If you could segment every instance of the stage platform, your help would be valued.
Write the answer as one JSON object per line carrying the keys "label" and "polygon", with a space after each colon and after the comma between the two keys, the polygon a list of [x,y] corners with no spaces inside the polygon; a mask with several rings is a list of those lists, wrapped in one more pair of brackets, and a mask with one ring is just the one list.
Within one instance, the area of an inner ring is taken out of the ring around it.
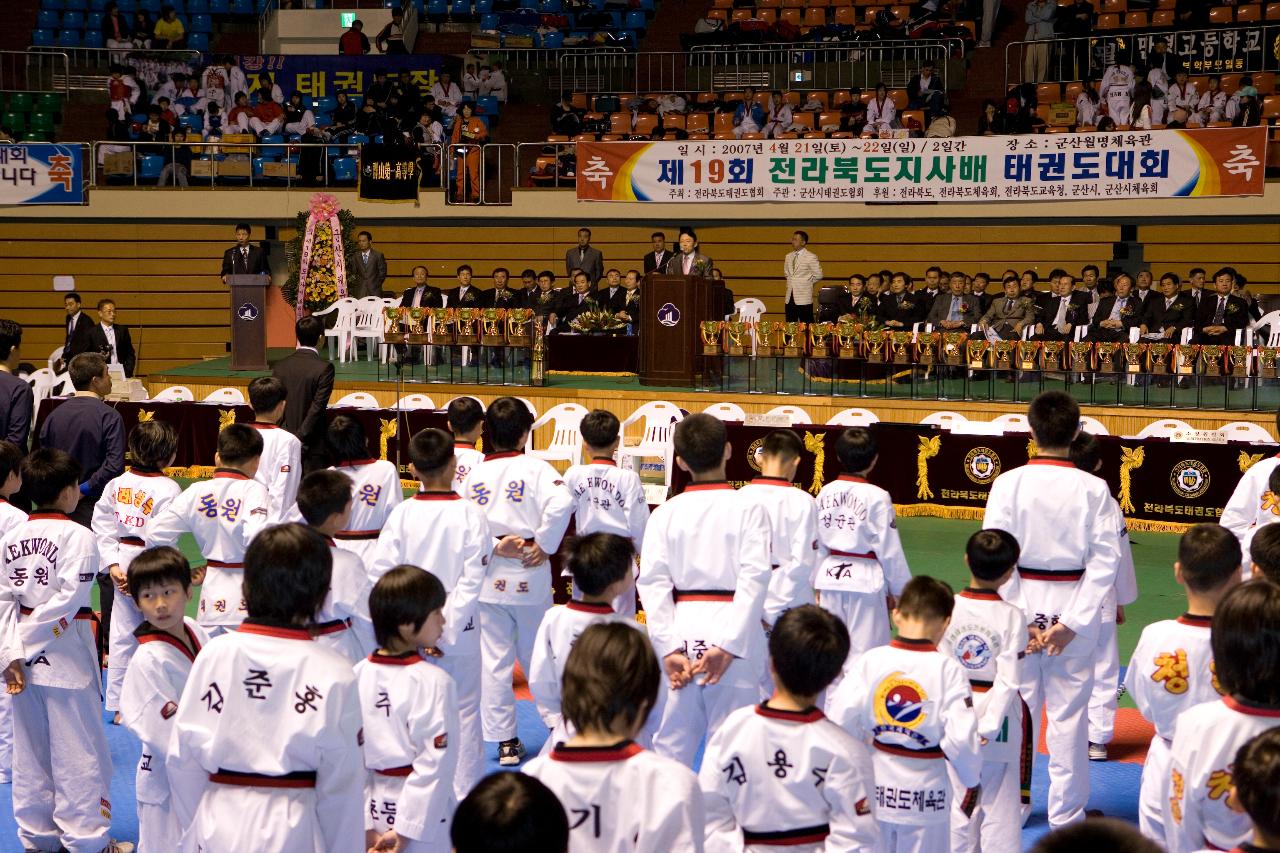
{"label": "stage platform", "polygon": [[[972,420],[989,420],[1005,413],[1025,413],[1027,400],[1039,390],[1040,384],[1020,383],[1021,388],[1005,387],[1009,399],[986,401],[914,396],[910,385],[867,383],[868,396],[833,396],[822,382],[793,382],[794,388],[811,387],[823,393],[753,393],[641,385],[634,375],[549,373],[545,386],[397,381],[393,370],[389,377],[387,366],[364,360],[336,364],[333,401],[352,391],[369,392],[383,407],[393,407],[401,394],[425,393],[440,407],[457,395],[470,394],[485,402],[507,395],[525,397],[541,412],[561,403],[576,403],[589,409],[604,408],[624,419],[641,404],[656,399],[669,401],[692,413],[718,402],[735,402],[749,414],[764,413],[777,406],[790,405],[804,409],[814,423],[823,424],[833,415],[851,406],[868,410],[884,421],[914,424],[935,411],[955,411]],[[1082,412],[1101,421],[1112,435],[1134,435],[1152,421],[1174,417],[1200,429],[1214,429],[1230,421],[1249,421],[1274,430],[1275,409],[1255,411],[1183,406],[1091,405],[1077,386],[1065,386],[1082,398]],[[198,401],[220,387],[246,388],[251,379],[270,372],[232,371],[227,357],[201,361],[147,377],[144,384],[152,395],[174,384],[188,387]],[[1280,400],[1280,389],[1267,385],[1258,395],[1260,404],[1272,395]],[[289,349],[270,349],[268,359],[270,364],[289,354]],[[1043,387],[1064,387],[1064,383],[1046,381]]]}

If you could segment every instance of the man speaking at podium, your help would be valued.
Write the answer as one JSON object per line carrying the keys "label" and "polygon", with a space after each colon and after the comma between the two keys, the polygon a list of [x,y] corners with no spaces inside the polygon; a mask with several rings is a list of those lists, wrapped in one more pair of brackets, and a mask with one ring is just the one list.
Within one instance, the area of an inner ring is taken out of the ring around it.
{"label": "man speaking at podium", "polygon": [[251,226],[246,223],[238,223],[235,228],[236,238],[236,245],[224,252],[221,270],[222,282],[226,284],[229,275],[240,275],[269,274],[265,249],[250,244]]}
{"label": "man speaking at podium", "polygon": [[698,244],[696,234],[690,229],[682,229],[678,242],[680,251],[667,262],[665,272],[669,275],[691,275],[710,278],[713,263],[711,258],[697,251]]}

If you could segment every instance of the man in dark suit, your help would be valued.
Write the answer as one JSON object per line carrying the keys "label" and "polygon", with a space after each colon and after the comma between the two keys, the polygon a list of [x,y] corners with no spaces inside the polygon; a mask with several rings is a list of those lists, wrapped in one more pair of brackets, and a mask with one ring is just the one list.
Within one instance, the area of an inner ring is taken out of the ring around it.
{"label": "man in dark suit", "polygon": [[229,275],[244,275],[269,274],[265,249],[250,244],[251,226],[245,222],[236,225],[236,245],[224,252],[221,271],[221,275],[224,285]]}
{"label": "man in dark suit", "polygon": [[22,453],[26,452],[33,411],[33,391],[30,385],[15,375],[20,359],[20,348],[23,328],[16,321],[0,319],[0,439],[14,443]]}
{"label": "man in dark suit", "polygon": [[573,269],[580,269],[588,274],[588,279],[592,286],[602,278],[604,273],[604,261],[602,252],[590,245],[591,231],[587,228],[580,228],[578,232],[578,245],[566,252],[566,274],[572,274]]}
{"label": "man in dark suit", "polygon": [[555,287],[556,278],[553,272],[549,270],[544,270],[537,274],[536,293],[526,298],[526,306],[533,310],[537,316],[547,319],[558,309],[564,290]]}
{"label": "man in dark suit", "polygon": [[621,272],[615,268],[610,268],[605,275],[605,279],[594,293],[593,296],[603,310],[608,310],[611,314],[621,310],[621,305],[625,301],[626,293],[622,285],[622,279]]}
{"label": "man in dark suit", "polygon": [[116,305],[112,299],[101,299],[96,308],[100,323],[89,326],[90,342],[88,351],[102,353],[107,359],[109,365],[121,365],[126,377],[132,377],[135,371],[136,356],[128,328],[115,323]]}
{"label": "man in dark suit", "polygon": [[665,234],[659,230],[651,235],[653,250],[643,256],[643,273],[647,274],[654,271],[663,272],[672,252],[665,246]]}
{"label": "man in dark suit", "polygon": [[494,288],[490,292],[490,307],[505,309],[521,308],[525,306],[525,294],[523,288],[511,289],[509,271],[502,266],[493,271]]}
{"label": "man in dark suit", "polygon": [[581,270],[574,274],[572,290],[563,293],[555,310],[551,316],[555,321],[557,331],[564,332],[570,330],[569,323],[582,314],[592,311],[599,310],[599,305],[591,294],[589,281],[586,273]]}
{"label": "man in dark suit", "polygon": [[1061,270],[1054,270],[1050,276],[1052,291],[1039,299],[1039,314],[1032,340],[1068,341],[1072,339],[1076,326],[1088,323],[1089,294],[1074,290],[1074,277]]}
{"label": "man in dark suit", "polygon": [[1134,285],[1132,277],[1125,273],[1118,273],[1113,281],[1114,293],[1101,298],[1093,316],[1086,339],[1092,342],[1124,343],[1130,340],[1130,330],[1140,325],[1143,306],[1133,293]]}
{"label": "man in dark suit", "polygon": [[926,317],[926,321],[939,331],[968,330],[971,325],[977,322],[982,313],[977,297],[965,293],[965,277],[961,274],[951,278],[949,284],[949,292],[942,293],[934,301]]}
{"label": "man in dark suit", "polygon": [[910,278],[906,273],[892,273],[889,289],[881,294],[877,314],[882,323],[889,329],[898,331],[909,330],[915,323],[922,322],[928,309],[918,295],[909,292]]}
{"label": "man in dark suit", "polygon": [[1236,345],[1236,332],[1247,327],[1249,322],[1249,306],[1247,301],[1231,293],[1235,276],[1234,270],[1225,268],[1216,273],[1214,279],[1214,293],[1204,295],[1200,302],[1196,316],[1196,342],[1201,344],[1220,345]]}
{"label": "man in dark suit", "polygon": [[61,359],[55,366],[55,372],[62,372],[74,357],[81,353],[91,351],[90,329],[92,322],[82,310],[82,300],[77,292],[71,291],[64,296],[64,306],[66,313],[66,329]]}
{"label": "man in dark suit", "polygon": [[633,334],[639,334],[641,313],[640,308],[640,287],[641,279],[639,271],[633,269],[628,271],[623,278],[623,287],[622,298],[613,313],[618,317],[631,324]]}
{"label": "man in dark suit", "polygon": [[335,367],[318,353],[317,346],[324,331],[324,322],[315,316],[307,316],[296,321],[295,332],[298,344],[294,352],[274,365],[272,374],[284,384],[286,391],[286,406],[281,425],[299,438],[303,446],[303,468],[305,473],[325,467],[328,463],[325,445],[327,426],[326,410],[333,388]]}
{"label": "man in dark suit", "polygon": [[384,255],[372,247],[372,237],[369,231],[361,231],[357,236],[357,251],[351,265],[350,295],[355,298],[370,296],[382,297],[383,293],[383,285],[387,275],[387,265]]}
{"label": "man in dark suit", "polygon": [[418,307],[425,308],[431,308],[444,307],[442,291],[428,283],[428,272],[426,267],[420,265],[414,267],[412,272],[414,284],[403,291],[400,303],[401,307],[408,308]]}
{"label": "man in dark suit", "polygon": [[473,271],[470,265],[464,264],[457,268],[457,276],[458,286],[444,291],[447,308],[482,308],[489,307],[492,294],[475,286],[472,281]]}
{"label": "man in dark suit", "polygon": [[988,291],[991,280],[990,275],[980,272],[973,275],[972,279],[970,292],[978,302],[980,311],[984,313],[989,309],[995,297],[992,293]]}
{"label": "man in dark suit", "polygon": [[709,278],[714,264],[711,258],[698,251],[698,241],[695,233],[689,230],[683,230],[679,238],[679,252],[675,254],[667,261],[666,274],[671,275],[694,275]]}
{"label": "man in dark suit", "polygon": [[1141,335],[1159,334],[1161,341],[1173,344],[1180,343],[1183,330],[1195,325],[1195,307],[1190,297],[1180,292],[1180,279],[1175,273],[1165,273],[1159,281],[1160,295],[1148,297],[1145,303],[1141,320]]}

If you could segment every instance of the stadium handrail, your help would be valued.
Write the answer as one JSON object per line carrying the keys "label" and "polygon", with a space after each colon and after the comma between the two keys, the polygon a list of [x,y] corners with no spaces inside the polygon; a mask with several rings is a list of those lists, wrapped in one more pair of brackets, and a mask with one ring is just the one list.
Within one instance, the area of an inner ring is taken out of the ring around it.
{"label": "stadium handrail", "polygon": [[70,94],[70,60],[65,50],[58,50],[35,52],[28,50],[0,50],[0,92],[58,92],[68,99]]}

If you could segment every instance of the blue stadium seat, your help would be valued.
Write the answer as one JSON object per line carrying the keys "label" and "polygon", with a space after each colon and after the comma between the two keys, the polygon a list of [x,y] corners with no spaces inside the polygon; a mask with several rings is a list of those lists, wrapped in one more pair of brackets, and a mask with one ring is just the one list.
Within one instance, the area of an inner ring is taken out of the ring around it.
{"label": "blue stadium seat", "polygon": [[192,14],[207,14],[209,11],[208,3],[204,0],[188,0],[186,6],[187,13]]}
{"label": "blue stadium seat", "polygon": [[332,95],[324,95],[326,96],[311,97],[309,106],[312,111],[316,113],[323,112],[331,112],[335,109],[337,104],[336,97]]}
{"label": "blue stadium seat", "polygon": [[[208,34],[213,32],[212,21],[209,15],[205,14],[196,14],[191,17],[189,31],[193,33],[201,33]],[[641,22],[643,25],[643,13],[641,13]]]}
{"label": "blue stadium seat", "polygon": [[64,0],[64,8],[70,10],[87,11],[88,7],[88,0]]}
{"label": "blue stadium seat", "polygon": [[187,45],[189,49],[203,53],[209,52],[210,47],[209,34],[202,32],[193,32],[188,37],[188,41]]}
{"label": "blue stadium seat", "polygon": [[261,141],[266,147],[258,149],[262,156],[274,158],[284,155],[285,151],[284,144],[285,140],[283,136],[279,134],[272,134],[262,138]]}
{"label": "blue stadium seat", "polygon": [[627,12],[623,21],[623,25],[626,29],[633,30],[645,30],[647,25],[645,14],[643,11],[636,9]]}
{"label": "blue stadium seat", "polygon": [[340,182],[355,183],[357,176],[356,160],[352,157],[340,157],[333,160],[331,166],[331,178],[333,182]]}
{"label": "blue stadium seat", "polygon": [[475,0],[474,9],[475,13],[478,15],[488,14],[492,12],[494,5],[493,0]]}
{"label": "blue stadium seat", "polygon": [[118,0],[117,5],[120,12],[132,16],[137,10],[137,4],[136,0]]}
{"label": "blue stadium seat", "polygon": [[138,5],[141,10],[145,11],[154,18],[158,17],[161,7],[161,0],[138,0]]}
{"label": "blue stadium seat", "polygon": [[496,120],[499,114],[499,103],[497,98],[492,96],[481,96],[477,98],[476,106],[479,113],[492,119]]}
{"label": "blue stadium seat", "polygon": [[65,8],[63,0],[42,0],[41,9],[56,11],[60,11]]}
{"label": "blue stadium seat", "polygon": [[539,38],[540,43],[539,46],[546,49],[559,48],[563,48],[565,37],[563,33],[558,31],[552,31],[541,35]]}
{"label": "blue stadium seat", "polygon": [[263,167],[265,163],[272,163],[276,162],[276,158],[267,156],[255,156],[252,160],[252,171],[254,179],[259,179],[263,177],[264,171]]}
{"label": "blue stadium seat", "polygon": [[203,121],[200,116],[191,114],[185,114],[179,117],[179,123],[180,127],[200,133],[203,129]]}
{"label": "blue stadium seat", "polygon": [[[105,11],[105,7],[108,0],[90,0],[89,5],[89,9],[92,11]],[[48,2],[46,0],[45,7],[48,7]]]}
{"label": "blue stadium seat", "polygon": [[100,11],[90,11],[86,16],[85,30],[101,30],[104,16],[104,13]]}
{"label": "blue stadium seat", "polygon": [[239,15],[255,15],[255,7],[252,0],[233,0],[231,10],[232,14]]}
{"label": "blue stadium seat", "polygon": [[58,39],[58,46],[72,48],[81,47],[81,32],[77,30],[64,29],[59,32]]}
{"label": "blue stadium seat", "polygon": [[229,0],[209,0],[208,5],[208,10],[210,14],[220,14],[224,15],[230,13],[230,4]]}
{"label": "blue stadium seat", "polygon": [[84,32],[83,45],[87,48],[95,48],[99,49],[104,47],[104,37],[101,29],[90,29]]}
{"label": "blue stadium seat", "polygon": [[655,4],[654,0],[639,0],[639,8],[651,16],[655,11]]}
{"label": "blue stadium seat", "polygon": [[138,159],[138,178],[148,180],[158,180],[163,169],[164,165],[164,158],[158,154],[148,154],[141,154]]}
{"label": "blue stadium seat", "polygon": [[55,36],[54,31],[47,29],[37,29],[33,31],[32,40],[32,45],[39,47],[51,47],[55,45]]}
{"label": "blue stadium seat", "polygon": [[60,27],[60,18],[58,12],[51,10],[42,10],[38,13],[37,20],[37,27],[47,29],[54,29]]}
{"label": "blue stadium seat", "polygon": [[69,29],[83,30],[85,27],[85,13],[80,11],[69,10],[63,13],[62,20],[62,28]]}
{"label": "blue stadium seat", "polygon": [[493,31],[498,29],[499,21],[499,15],[492,13],[486,13],[479,16],[479,28],[482,30]]}
{"label": "blue stadium seat", "polygon": [[541,13],[560,13],[562,10],[562,5],[561,0],[541,0],[538,8]]}
{"label": "blue stadium seat", "polygon": [[472,13],[472,5],[471,0],[451,0],[449,7],[449,16],[455,21],[461,21],[470,20]]}
{"label": "blue stadium seat", "polygon": [[184,17],[187,13],[186,12],[184,0],[162,0],[162,9],[164,5],[174,6],[173,7],[180,17]]}
{"label": "blue stadium seat", "polygon": [[442,23],[447,19],[449,6],[448,5],[448,0],[427,0],[426,7],[426,16],[428,20],[434,23]]}
{"label": "blue stadium seat", "polygon": [[371,141],[368,136],[362,133],[353,133],[348,138],[348,144],[354,145],[363,144],[367,144]]}
{"label": "blue stadium seat", "polygon": [[384,134],[374,134],[371,139],[372,144],[384,144]]}

